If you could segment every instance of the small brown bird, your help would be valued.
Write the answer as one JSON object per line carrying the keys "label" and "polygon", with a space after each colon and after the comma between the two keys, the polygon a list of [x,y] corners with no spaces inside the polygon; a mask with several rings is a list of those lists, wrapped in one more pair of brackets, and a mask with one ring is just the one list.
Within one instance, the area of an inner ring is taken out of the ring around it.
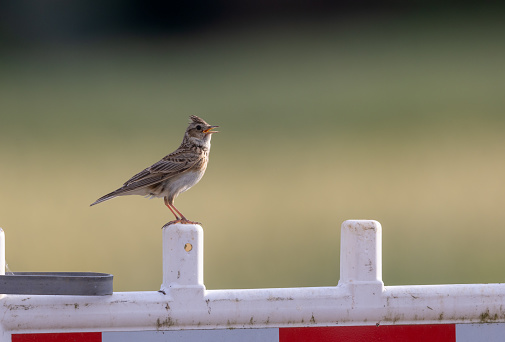
{"label": "small brown bird", "polygon": [[165,204],[175,216],[176,220],[170,221],[167,225],[176,223],[191,224],[197,224],[197,222],[193,222],[186,219],[184,215],[174,206],[174,200],[179,194],[189,189],[200,181],[205,172],[209,158],[210,144],[212,133],[218,132],[211,130],[219,126],[211,126],[198,116],[192,115],[190,123],[186,131],[182,142],[178,149],[166,156],[156,163],[135,175],[124,183],[122,187],[96,200],[91,206],[119,196],[130,195],[136,195],[149,196],[152,198],[164,197]]}

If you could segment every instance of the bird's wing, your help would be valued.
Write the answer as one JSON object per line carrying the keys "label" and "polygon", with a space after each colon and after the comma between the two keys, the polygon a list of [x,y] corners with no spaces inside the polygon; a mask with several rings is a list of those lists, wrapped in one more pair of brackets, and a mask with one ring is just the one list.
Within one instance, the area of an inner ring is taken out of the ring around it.
{"label": "bird's wing", "polygon": [[123,184],[123,188],[132,186],[134,188],[151,185],[160,181],[185,172],[201,161],[201,157],[193,152],[185,151],[175,151],[154,164],[135,175]]}
{"label": "bird's wing", "polygon": [[156,174],[158,175],[147,176],[134,182],[128,184],[126,183],[120,188],[112,192],[101,197],[91,204],[91,206],[95,205],[104,201],[114,198],[118,196],[123,195],[138,189],[142,188],[161,182],[164,178],[164,174]]}
{"label": "bird's wing", "polygon": [[178,150],[166,156],[158,162],[143,170],[125,182],[122,187],[100,198],[91,205],[95,205],[104,201],[130,192],[139,189],[153,185],[174,176],[185,172],[202,162],[202,157],[199,155],[193,152],[185,150]]}

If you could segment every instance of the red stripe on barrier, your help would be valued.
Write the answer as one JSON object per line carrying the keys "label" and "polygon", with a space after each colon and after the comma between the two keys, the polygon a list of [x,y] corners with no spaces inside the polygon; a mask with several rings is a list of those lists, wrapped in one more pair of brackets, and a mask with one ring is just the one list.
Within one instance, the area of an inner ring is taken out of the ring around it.
{"label": "red stripe on barrier", "polygon": [[12,342],[102,342],[102,332],[85,332],[83,333],[47,333],[25,334],[12,334]]}
{"label": "red stripe on barrier", "polygon": [[370,326],[321,327],[303,328],[279,328],[279,342],[307,342],[311,341],[324,342],[337,342],[341,341],[368,342],[456,342],[455,324],[440,324],[438,325],[392,325]]}

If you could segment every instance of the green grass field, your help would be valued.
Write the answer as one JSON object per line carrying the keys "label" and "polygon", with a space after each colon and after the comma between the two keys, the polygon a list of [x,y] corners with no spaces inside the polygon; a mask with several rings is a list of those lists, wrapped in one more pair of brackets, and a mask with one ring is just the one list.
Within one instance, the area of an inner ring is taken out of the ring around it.
{"label": "green grass field", "polygon": [[7,261],[12,271],[92,271],[113,273],[116,291],[157,290],[161,283],[161,226],[172,218],[162,201],[131,197],[118,198],[90,208],[89,204],[177,147],[191,113],[221,127],[213,139],[210,164],[201,183],[177,199],[177,207],[190,219],[203,222],[205,234],[205,283],[208,289],[336,285],[339,277],[339,227],[345,219],[377,219],[383,226],[384,278],[385,285],[409,284],[503,282],[505,227],[505,25],[489,14],[484,21],[441,17],[309,24],[275,26],[145,42],[95,43],[91,45],[9,51],[0,59],[0,135],[0,224],[7,236]]}

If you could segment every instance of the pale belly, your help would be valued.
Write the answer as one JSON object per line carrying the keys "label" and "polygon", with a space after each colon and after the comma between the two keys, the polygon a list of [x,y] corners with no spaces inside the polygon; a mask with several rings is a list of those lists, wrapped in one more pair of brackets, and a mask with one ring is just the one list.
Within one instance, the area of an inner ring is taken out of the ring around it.
{"label": "pale belly", "polygon": [[188,190],[193,186],[198,183],[203,176],[205,170],[202,172],[187,172],[159,183],[154,187],[145,188],[139,189],[133,193],[129,194],[134,194],[146,196],[150,196],[152,198],[164,197],[168,197],[174,199],[181,193]]}
{"label": "pale belly", "polygon": [[203,176],[205,172],[187,172],[169,180],[165,186],[169,189],[165,189],[164,193],[171,194],[175,194],[174,197],[183,192],[188,190],[199,182]]}

